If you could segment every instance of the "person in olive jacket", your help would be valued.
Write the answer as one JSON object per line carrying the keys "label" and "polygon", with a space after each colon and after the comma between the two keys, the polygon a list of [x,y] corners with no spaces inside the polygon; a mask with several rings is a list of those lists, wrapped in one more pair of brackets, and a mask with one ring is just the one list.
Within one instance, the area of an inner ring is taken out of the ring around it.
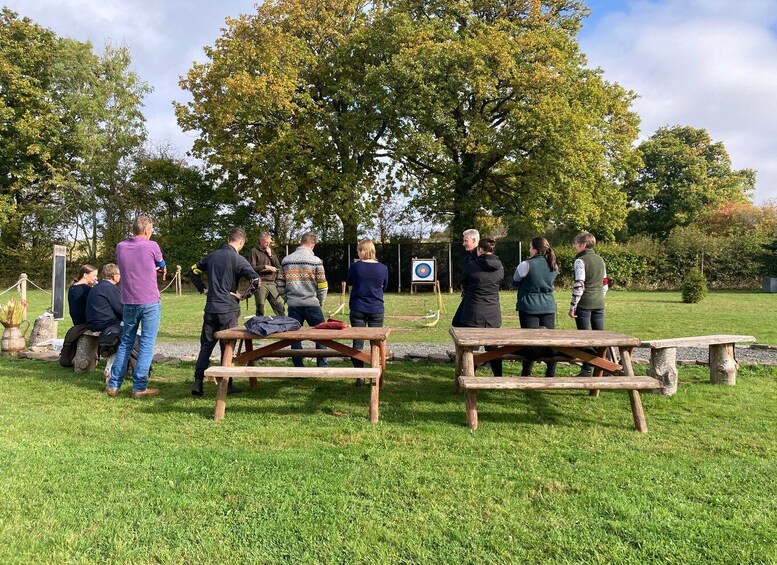
{"label": "person in olive jacket", "polygon": [[[451,324],[455,327],[468,327],[497,328],[501,327],[501,310],[499,296],[499,292],[504,276],[504,268],[500,259],[494,253],[496,242],[491,236],[479,240],[475,260],[468,261],[464,268],[462,281],[463,291],[462,301]],[[500,358],[489,362],[495,376],[502,376],[502,362]],[[487,346],[486,350],[494,349]]]}
{"label": "person in olive jacket", "polygon": [[[516,309],[519,314],[520,328],[536,328],[555,329],[556,305],[553,289],[553,284],[559,271],[554,251],[544,237],[536,237],[531,240],[529,259],[521,262],[517,267],[513,277],[513,284],[519,289]],[[553,351],[548,348],[528,348],[527,357],[523,362],[521,376],[530,376],[534,362],[533,358],[553,355]],[[547,362],[545,377],[554,377],[556,372],[556,362]]]}

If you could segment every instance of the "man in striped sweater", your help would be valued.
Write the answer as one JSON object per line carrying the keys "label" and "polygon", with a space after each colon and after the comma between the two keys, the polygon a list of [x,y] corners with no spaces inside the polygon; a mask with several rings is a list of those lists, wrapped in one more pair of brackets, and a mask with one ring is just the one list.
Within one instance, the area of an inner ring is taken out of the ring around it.
{"label": "man in striped sweater", "polygon": [[[309,232],[303,235],[298,248],[282,260],[276,281],[278,291],[288,305],[288,316],[294,318],[302,324],[306,321],[311,327],[325,321],[322,308],[328,289],[323,263],[321,259],[313,254],[313,250],[317,242],[317,237],[315,233]],[[303,358],[292,357],[294,366],[303,367]],[[316,364],[320,367],[327,367],[328,363],[325,358],[319,357]],[[298,342],[292,345],[292,349],[302,349],[302,344]],[[317,349],[325,349],[324,345],[317,345]]]}

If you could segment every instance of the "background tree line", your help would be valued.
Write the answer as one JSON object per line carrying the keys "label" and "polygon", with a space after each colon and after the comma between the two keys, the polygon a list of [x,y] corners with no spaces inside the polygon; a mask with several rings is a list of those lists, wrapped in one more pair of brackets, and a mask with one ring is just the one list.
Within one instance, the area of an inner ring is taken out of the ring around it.
{"label": "background tree line", "polygon": [[[366,233],[384,242],[419,238],[454,239],[468,226],[511,239],[527,239],[541,232],[562,247],[579,229],[660,256],[661,250],[688,242],[701,243],[708,263],[728,249],[754,263],[742,266],[755,269],[777,236],[773,205],[753,206],[754,171],[733,170],[726,149],[703,129],[681,126],[662,128],[637,146],[639,119],[630,106],[636,94],[603,79],[601,70],[589,68],[576,38],[588,10],[580,0],[452,0],[377,2],[346,0],[277,0],[259,5],[255,13],[228,20],[221,38],[205,49],[207,62],[195,64],[180,81],[193,100],[174,104],[180,126],[199,133],[191,153],[203,164],[198,166],[147,140],[141,102],[150,87],[133,72],[127,47],[108,46],[97,52],[91,44],[61,37],[4,8],[0,20],[0,236],[3,279],[22,271],[47,273],[51,243],[68,243],[72,262],[111,260],[115,243],[127,235],[131,218],[142,211],[155,217],[159,240],[171,262],[188,265],[211,248],[233,224],[248,227],[251,237],[267,229],[282,243],[293,241],[304,226],[318,230],[326,240],[353,242]],[[669,257],[665,266],[653,262],[651,268],[680,268]]]}

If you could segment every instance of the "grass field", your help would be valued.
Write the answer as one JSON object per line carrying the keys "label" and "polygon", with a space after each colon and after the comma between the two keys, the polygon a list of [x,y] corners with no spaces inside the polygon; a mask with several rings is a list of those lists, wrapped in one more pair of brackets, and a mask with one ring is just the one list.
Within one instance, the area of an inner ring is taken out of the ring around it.
{"label": "grass field", "polygon": [[[777,344],[777,324],[774,320],[777,309],[777,294],[741,291],[713,292],[700,304],[683,304],[679,292],[613,291],[607,295],[606,328],[646,339],[725,333],[755,336],[760,343]],[[444,294],[445,312],[435,327],[429,328],[422,326],[427,320],[418,320],[425,312],[437,309],[435,296],[427,292],[419,294],[386,294],[386,324],[394,328],[390,340],[400,342],[448,342],[450,322],[460,301],[459,295]],[[198,341],[200,332],[204,297],[195,293],[186,293],[180,297],[167,293],[163,294],[163,317],[158,339],[172,341]],[[501,299],[504,326],[518,327],[514,292],[502,292]],[[574,329],[574,321],[566,315],[570,292],[557,290],[556,297],[559,304],[558,327]],[[30,312],[31,318],[49,307],[50,296],[40,291],[29,292]],[[329,295],[324,310],[334,310],[340,303],[340,295]],[[70,325],[68,315],[59,325],[60,338]],[[338,318],[348,321],[346,296],[346,307]],[[253,301],[248,311],[244,310],[245,315],[253,314]],[[14,294],[8,293],[1,300]]]}
{"label": "grass field", "polygon": [[466,428],[463,396],[452,394],[452,366],[412,363],[391,364],[381,398],[381,422],[373,426],[367,422],[368,389],[343,382],[261,382],[257,390],[230,397],[224,422],[212,421],[214,389],[210,384],[203,400],[187,394],[192,365],[158,366],[154,379],[163,391],[161,397],[134,402],[127,391],[115,399],[102,394],[99,373],[77,375],[52,363],[0,358],[0,562],[275,563],[522,563],[527,562],[646,563],[777,563],[777,370],[753,367],[742,368],[736,387],[710,386],[707,368],[681,368],[679,394],[671,398],[643,394],[649,434],[634,433],[627,394],[607,391],[595,399],[582,392],[495,392],[479,394],[480,428],[474,434]]}

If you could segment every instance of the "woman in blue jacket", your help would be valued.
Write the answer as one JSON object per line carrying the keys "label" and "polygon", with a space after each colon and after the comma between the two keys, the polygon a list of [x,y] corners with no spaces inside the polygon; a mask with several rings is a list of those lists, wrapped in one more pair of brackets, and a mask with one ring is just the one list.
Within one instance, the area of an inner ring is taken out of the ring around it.
{"label": "woman in blue jacket", "polygon": [[[350,316],[351,327],[382,327],[384,320],[384,292],[388,287],[388,270],[387,266],[377,261],[375,245],[371,240],[367,239],[360,242],[357,247],[357,252],[359,259],[350,266],[347,281],[351,289],[349,304]],[[354,340],[353,347],[361,350],[364,344],[363,340]],[[363,367],[364,363],[353,358],[352,362],[355,367]]]}

